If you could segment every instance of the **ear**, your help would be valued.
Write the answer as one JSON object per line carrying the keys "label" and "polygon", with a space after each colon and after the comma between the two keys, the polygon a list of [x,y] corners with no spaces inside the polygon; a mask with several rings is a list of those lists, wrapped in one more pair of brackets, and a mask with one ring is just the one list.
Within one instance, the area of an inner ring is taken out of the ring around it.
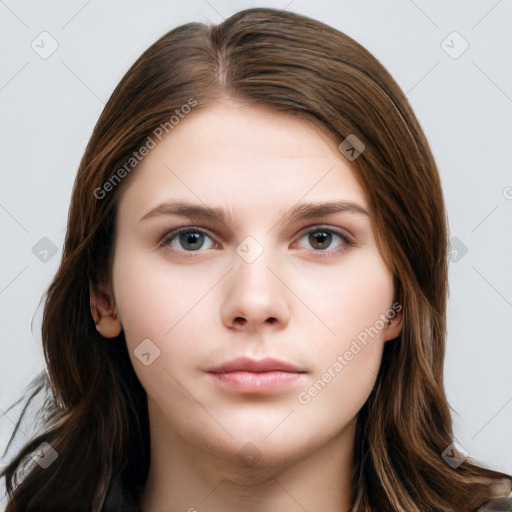
{"label": "ear", "polygon": [[393,318],[389,319],[382,331],[384,341],[388,341],[392,340],[396,338],[400,335],[403,325],[403,319],[402,312],[397,312]]}
{"label": "ear", "polygon": [[90,304],[92,316],[98,332],[105,338],[114,338],[118,336],[122,330],[122,326],[117,316],[117,311],[112,291],[109,285],[105,282],[92,283],[90,280],[89,282]]}

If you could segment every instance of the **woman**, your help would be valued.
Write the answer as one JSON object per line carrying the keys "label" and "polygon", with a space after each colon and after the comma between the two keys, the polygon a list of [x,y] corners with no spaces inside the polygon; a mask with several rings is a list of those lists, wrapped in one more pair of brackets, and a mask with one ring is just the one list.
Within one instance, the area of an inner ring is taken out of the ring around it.
{"label": "woman", "polygon": [[118,85],[98,121],[79,168],[72,199],[62,263],[47,295],[42,330],[47,369],[34,393],[47,389],[46,430],[25,446],[4,470],[10,496],[6,511],[143,511],[396,511],[405,512],[511,510],[511,477],[473,464],[454,446],[450,413],[443,387],[447,282],[447,226],[439,176],[426,139],[402,91],[374,57],[346,35],[306,17],[270,9],[252,9],[238,13],[216,27],[190,23],[167,33],[141,56]]}

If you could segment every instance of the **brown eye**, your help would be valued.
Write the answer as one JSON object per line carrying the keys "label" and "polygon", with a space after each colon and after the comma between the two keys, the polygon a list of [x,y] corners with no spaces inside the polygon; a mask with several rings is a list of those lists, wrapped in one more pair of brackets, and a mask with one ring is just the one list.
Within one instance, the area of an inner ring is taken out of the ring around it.
{"label": "brown eye", "polygon": [[332,234],[328,232],[324,231],[316,231],[309,234],[309,242],[314,249],[324,249],[329,247],[332,241]]}
{"label": "brown eye", "polygon": [[354,242],[346,235],[331,229],[317,227],[310,230],[303,234],[303,236],[299,238],[299,244],[303,240],[307,239],[307,247],[302,245],[302,248],[311,249],[316,252],[323,253],[338,252],[354,244]]}

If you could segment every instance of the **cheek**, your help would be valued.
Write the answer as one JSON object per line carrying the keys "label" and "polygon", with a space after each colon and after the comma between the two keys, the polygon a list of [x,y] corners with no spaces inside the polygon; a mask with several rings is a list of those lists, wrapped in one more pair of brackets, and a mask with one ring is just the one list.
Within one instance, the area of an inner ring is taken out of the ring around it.
{"label": "cheek", "polygon": [[171,266],[160,254],[133,250],[128,247],[119,246],[118,250],[123,256],[114,259],[113,271],[114,291],[120,319],[129,345],[141,341],[145,338],[164,340],[178,323],[183,319],[208,289],[208,276],[201,276],[190,267],[179,268]]}
{"label": "cheek", "polygon": [[[310,307],[324,324],[322,328],[323,346],[328,353],[344,351],[349,347],[352,340],[358,338],[364,342],[365,332],[371,340],[381,338],[375,334],[375,329],[382,330],[383,324],[381,318],[392,305],[394,293],[394,286],[392,276],[376,252],[367,251],[357,254],[345,265],[337,268],[333,267],[313,281],[309,278],[303,282],[305,289],[309,289],[307,295]],[[320,287],[318,283],[324,283]]]}
{"label": "cheek", "polygon": [[[315,362],[313,385],[304,391],[300,403],[305,404],[311,402],[312,408],[318,411],[323,409],[332,411],[332,415],[356,415],[366,400],[373,387],[380,366],[384,344],[382,332],[386,313],[393,303],[394,287],[392,277],[377,253],[361,253],[348,266],[332,271],[324,280],[326,285],[312,297],[312,310],[315,306],[319,317],[329,329],[322,329],[323,334],[320,339],[317,332],[318,343],[312,344],[312,358]],[[312,329],[308,337],[315,339]]]}
{"label": "cheek", "polygon": [[[151,388],[156,392],[169,381],[170,375],[180,375],[184,368],[196,368],[201,355],[202,344],[208,332],[205,326],[210,322],[204,322],[205,312],[202,301],[218,278],[214,275],[202,275],[191,267],[173,268],[161,255],[149,254],[118,245],[118,250],[122,257],[114,258],[113,271],[114,292],[118,312],[132,364],[141,382],[148,392]],[[144,346],[144,353],[150,353],[145,362],[155,361],[146,366],[139,357]]]}
{"label": "cheek", "polygon": [[133,348],[145,338],[154,339],[161,337],[165,330],[169,328],[170,314],[165,315],[167,301],[172,300],[173,288],[167,289],[165,300],[161,292],[165,287],[152,268],[148,265],[139,265],[134,257],[130,255],[114,262],[113,275],[114,291],[118,313],[129,348]]}

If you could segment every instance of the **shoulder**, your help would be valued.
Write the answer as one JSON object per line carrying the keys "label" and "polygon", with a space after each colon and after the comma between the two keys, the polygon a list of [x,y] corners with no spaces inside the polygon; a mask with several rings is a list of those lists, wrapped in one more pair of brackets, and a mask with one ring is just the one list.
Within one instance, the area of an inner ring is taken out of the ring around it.
{"label": "shoulder", "polygon": [[508,497],[495,498],[488,501],[481,505],[475,512],[512,512],[512,495]]}

